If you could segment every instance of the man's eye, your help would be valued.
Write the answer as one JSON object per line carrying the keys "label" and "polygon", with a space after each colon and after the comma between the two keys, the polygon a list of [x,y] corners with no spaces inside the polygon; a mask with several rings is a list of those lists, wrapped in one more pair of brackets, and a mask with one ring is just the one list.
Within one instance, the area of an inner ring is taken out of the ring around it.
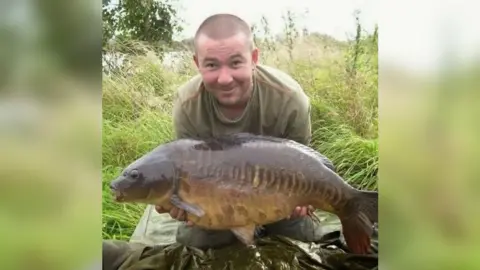
{"label": "man's eye", "polygon": [[237,66],[242,64],[242,61],[238,60],[237,61],[233,61],[232,64],[233,66]]}

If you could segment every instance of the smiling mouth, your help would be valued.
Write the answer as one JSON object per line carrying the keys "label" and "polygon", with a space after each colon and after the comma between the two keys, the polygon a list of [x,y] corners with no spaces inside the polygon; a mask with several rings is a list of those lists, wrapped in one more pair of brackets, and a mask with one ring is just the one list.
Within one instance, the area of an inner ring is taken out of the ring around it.
{"label": "smiling mouth", "polygon": [[223,88],[220,92],[220,94],[230,95],[234,93],[235,92],[235,88],[231,88],[233,89],[223,90]]}

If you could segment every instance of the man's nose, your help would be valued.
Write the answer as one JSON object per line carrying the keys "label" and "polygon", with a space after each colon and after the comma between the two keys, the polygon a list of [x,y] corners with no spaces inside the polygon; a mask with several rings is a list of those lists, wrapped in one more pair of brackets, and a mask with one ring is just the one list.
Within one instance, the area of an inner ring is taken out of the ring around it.
{"label": "man's nose", "polygon": [[221,84],[229,84],[231,83],[233,79],[228,69],[229,68],[222,68],[218,77],[218,83]]}

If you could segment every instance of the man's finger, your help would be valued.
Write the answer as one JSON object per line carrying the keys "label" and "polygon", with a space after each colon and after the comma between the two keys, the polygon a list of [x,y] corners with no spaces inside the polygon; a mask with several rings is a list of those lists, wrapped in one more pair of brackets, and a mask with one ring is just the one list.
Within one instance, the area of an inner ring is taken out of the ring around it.
{"label": "man's finger", "polygon": [[299,206],[297,206],[294,210],[290,216],[290,218],[293,218],[298,217],[299,214],[301,210],[301,207]]}
{"label": "man's finger", "polygon": [[182,221],[186,221],[186,211],[182,209],[180,209],[179,212],[178,216],[178,220]]}
{"label": "man's finger", "polygon": [[302,207],[301,210],[300,216],[302,216],[302,217],[307,215],[307,207]]}
{"label": "man's finger", "polygon": [[177,214],[176,212],[176,217],[175,217],[176,219],[181,221],[182,219],[183,210],[182,209],[178,209]]}
{"label": "man's finger", "polygon": [[174,207],[174,209],[173,207],[170,211],[170,215],[173,219],[177,219],[178,211],[178,209]]}
{"label": "man's finger", "polygon": [[160,206],[155,206],[155,210],[159,213],[165,213],[166,212],[164,208]]}

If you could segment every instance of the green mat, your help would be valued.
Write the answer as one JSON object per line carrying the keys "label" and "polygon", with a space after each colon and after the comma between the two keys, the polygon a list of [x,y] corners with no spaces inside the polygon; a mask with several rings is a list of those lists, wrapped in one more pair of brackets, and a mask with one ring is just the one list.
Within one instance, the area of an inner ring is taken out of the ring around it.
{"label": "green mat", "polygon": [[305,243],[278,236],[270,236],[258,239],[255,248],[245,247],[240,243],[221,249],[204,251],[175,243],[167,246],[150,246],[114,240],[104,240],[103,247],[103,269],[108,270],[160,270],[164,269],[175,270],[198,269],[217,269],[222,270],[245,269],[293,269],[360,270],[369,270],[378,269],[378,238],[376,232],[373,238],[371,246],[371,254],[365,255],[357,255],[348,253],[345,243],[338,229],[324,235],[321,240],[316,243]]}

